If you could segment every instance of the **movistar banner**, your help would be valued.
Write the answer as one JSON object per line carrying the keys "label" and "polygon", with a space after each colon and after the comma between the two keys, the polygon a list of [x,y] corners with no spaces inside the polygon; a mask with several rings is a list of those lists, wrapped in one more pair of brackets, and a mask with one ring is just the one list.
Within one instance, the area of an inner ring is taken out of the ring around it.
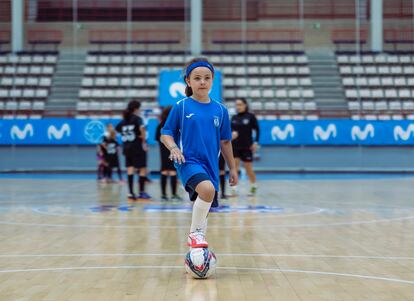
{"label": "movistar banner", "polygon": [[[376,146],[397,145],[414,145],[414,121],[405,120],[401,121],[369,121],[335,120],[300,121],[261,120],[259,123],[261,132],[260,143],[264,145],[368,145]],[[60,144],[85,145],[98,144],[102,139],[107,123],[117,124],[120,120],[108,119],[61,119],[24,120],[0,120],[0,145],[53,145]],[[146,120],[148,144],[155,144],[155,130],[158,123],[157,119],[151,118]]]}
{"label": "movistar banner", "polygon": [[274,144],[281,145],[375,145],[379,146],[384,145],[414,145],[414,121],[405,120],[399,121],[376,121],[334,120],[302,121],[271,121],[263,120],[260,122],[261,136],[261,143],[264,145]]}
{"label": "movistar banner", "polygon": [[[55,118],[57,119],[23,120],[0,120],[0,145],[57,145],[65,145],[70,144],[73,145],[84,145],[97,144],[101,142],[105,132],[106,124],[111,123],[115,126],[121,120],[109,119],[83,119]],[[154,144],[155,130],[158,123],[157,119],[152,118],[146,120],[146,124],[148,132],[148,143]]]}

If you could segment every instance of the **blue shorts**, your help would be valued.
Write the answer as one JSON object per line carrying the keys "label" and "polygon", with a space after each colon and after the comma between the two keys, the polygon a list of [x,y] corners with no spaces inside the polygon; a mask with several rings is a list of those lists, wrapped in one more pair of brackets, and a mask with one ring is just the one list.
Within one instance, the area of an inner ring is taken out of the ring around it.
{"label": "blue shorts", "polygon": [[[203,173],[199,173],[194,175],[188,180],[186,184],[185,189],[189,194],[190,200],[195,202],[196,198],[197,200],[198,194],[195,189],[196,189],[197,185],[203,181],[207,181],[205,180],[211,181],[210,177],[207,174]],[[215,191],[214,200],[213,198],[212,206],[210,206],[214,208],[219,206],[218,201],[218,196],[217,191]]]}

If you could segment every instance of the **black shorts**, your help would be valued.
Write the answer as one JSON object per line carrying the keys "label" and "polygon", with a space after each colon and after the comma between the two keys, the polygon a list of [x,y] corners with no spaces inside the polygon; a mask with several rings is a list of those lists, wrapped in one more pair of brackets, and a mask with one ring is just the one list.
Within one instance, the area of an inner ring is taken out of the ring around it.
{"label": "black shorts", "polygon": [[244,162],[252,162],[253,160],[253,155],[252,151],[248,148],[244,148],[240,149],[235,148],[234,150],[233,148],[233,154],[235,158],[239,158]]}
{"label": "black shorts", "polygon": [[[190,200],[195,202],[196,198],[197,200],[198,194],[195,189],[199,183],[206,180],[211,181],[211,180],[207,174],[203,173],[193,175],[186,183],[185,189],[189,194]],[[216,190],[214,197],[211,207],[215,208],[219,206],[218,201],[218,195]]]}
{"label": "black shorts", "polygon": [[143,151],[144,152],[132,153],[133,154],[126,153],[125,156],[125,162],[126,167],[145,168],[147,165],[147,153]]}
{"label": "black shorts", "polygon": [[221,170],[225,170],[225,162],[224,158],[222,154],[220,154],[219,161],[219,168],[220,172]]}
{"label": "black shorts", "polygon": [[106,160],[109,166],[109,167],[113,168],[114,167],[118,167],[119,165],[119,160],[118,155],[107,155],[105,160]]}
{"label": "black shorts", "polygon": [[175,169],[173,161],[169,159],[170,153],[170,151],[162,144],[160,144],[160,148],[161,166],[161,171],[167,170],[170,171],[174,171],[177,169]]}

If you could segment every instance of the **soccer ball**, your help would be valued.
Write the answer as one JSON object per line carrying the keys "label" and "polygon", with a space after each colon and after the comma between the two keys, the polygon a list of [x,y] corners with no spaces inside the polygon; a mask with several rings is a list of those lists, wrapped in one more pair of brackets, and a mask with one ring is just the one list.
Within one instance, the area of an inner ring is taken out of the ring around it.
{"label": "soccer ball", "polygon": [[187,272],[194,278],[201,279],[205,279],[209,277],[215,273],[216,267],[216,262],[217,262],[215,254],[207,248],[194,248],[189,251],[186,255],[185,260],[185,268]]}

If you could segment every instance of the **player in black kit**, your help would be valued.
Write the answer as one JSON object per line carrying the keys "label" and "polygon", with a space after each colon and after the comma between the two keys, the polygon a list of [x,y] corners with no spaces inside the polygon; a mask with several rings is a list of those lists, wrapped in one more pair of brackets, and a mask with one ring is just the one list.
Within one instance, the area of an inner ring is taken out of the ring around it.
{"label": "player in black kit", "polygon": [[[121,134],[123,143],[123,154],[125,155],[128,178],[129,193],[128,198],[132,200],[141,199],[149,199],[151,198],[145,191],[147,156],[146,131],[142,118],[138,116],[140,107],[140,101],[133,100],[128,103],[127,109],[124,112],[123,119],[116,127],[116,131]],[[133,186],[134,171],[139,170],[139,196],[135,197]]]}
{"label": "player in black kit", "polygon": [[120,147],[118,142],[116,138],[116,133],[111,122],[107,126],[107,134],[103,140],[103,145],[106,151],[105,154],[105,160],[108,165],[108,180],[112,182],[112,174],[113,168],[117,168],[118,177],[119,179],[119,183],[122,184],[123,182],[121,169],[119,159],[119,151]]}
{"label": "player in black kit", "polygon": [[[244,166],[250,182],[250,195],[254,195],[257,191],[256,180],[256,176],[253,170],[252,162],[253,160],[253,155],[257,150],[259,138],[259,128],[257,120],[254,114],[250,113],[246,99],[241,98],[236,100],[236,109],[238,113],[232,117],[231,124],[232,128],[233,148],[234,156],[236,160],[236,165],[238,172],[240,167],[240,160],[243,161]],[[255,138],[253,142],[253,131],[255,131]]]}
{"label": "player in black kit", "polygon": [[156,130],[156,139],[159,143],[160,154],[161,164],[161,168],[160,172],[161,174],[160,178],[162,196],[160,197],[165,201],[169,200],[166,190],[168,175],[170,178],[170,183],[172,195],[172,200],[181,200],[181,197],[177,195],[177,173],[173,162],[170,158],[170,152],[161,141],[160,136],[161,138],[161,130],[163,127],[172,108],[172,106],[168,106],[164,108],[161,114],[160,122]]}

